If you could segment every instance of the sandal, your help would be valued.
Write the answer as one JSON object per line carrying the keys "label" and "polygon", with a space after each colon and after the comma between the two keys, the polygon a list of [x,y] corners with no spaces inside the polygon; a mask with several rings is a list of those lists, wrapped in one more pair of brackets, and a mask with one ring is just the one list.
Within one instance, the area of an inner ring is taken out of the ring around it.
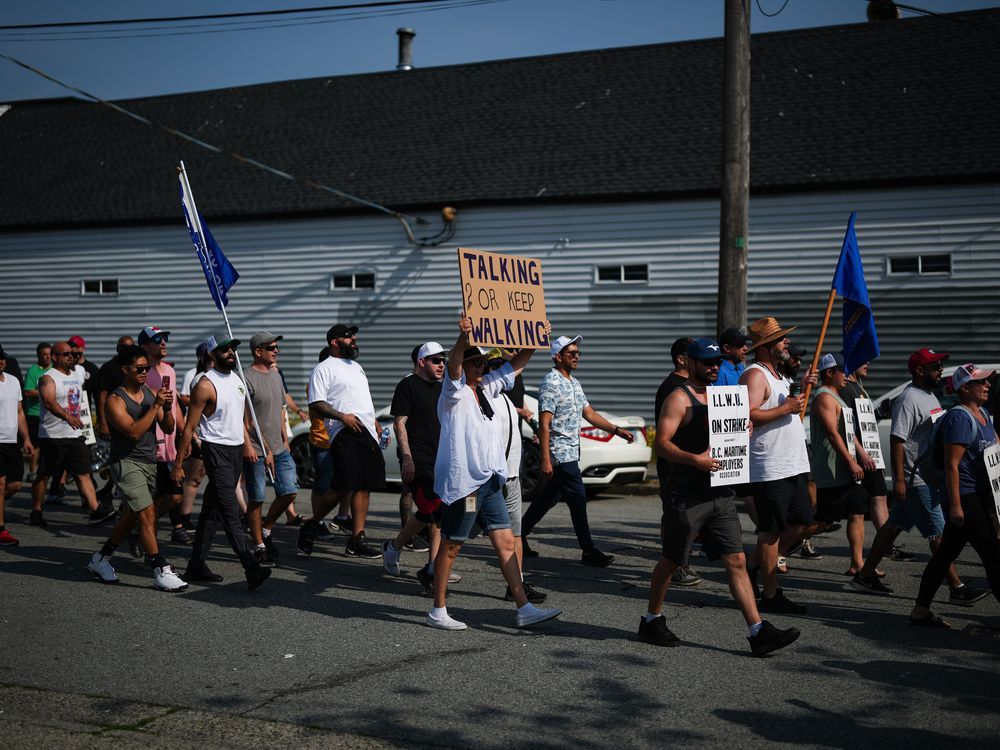
{"label": "sandal", "polygon": [[940,617],[929,611],[927,614],[920,618],[908,617],[910,624],[917,626],[939,629],[950,629],[951,625]]}

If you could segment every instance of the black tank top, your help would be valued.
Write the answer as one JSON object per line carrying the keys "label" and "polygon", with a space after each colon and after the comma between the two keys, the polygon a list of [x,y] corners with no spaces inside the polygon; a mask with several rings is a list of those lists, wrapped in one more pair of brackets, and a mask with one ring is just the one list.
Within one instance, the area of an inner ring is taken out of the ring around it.
{"label": "black tank top", "polygon": [[[680,385],[679,389],[684,390],[691,402],[691,420],[685,425],[680,426],[675,433],[672,442],[680,449],[696,455],[705,452],[709,446],[708,406],[698,401],[686,385]],[[670,491],[682,497],[702,499],[725,496],[732,493],[729,487],[711,487],[710,474],[687,464],[671,464],[670,479]]]}
{"label": "black tank top", "polygon": [[[127,458],[144,463],[156,463],[156,449],[155,422],[138,440],[134,440],[117,430],[113,424],[109,425],[111,447],[109,461],[114,462]],[[114,390],[112,394],[121,398],[125,405],[127,414],[135,421],[145,415],[155,404],[155,396],[147,386],[142,387],[143,399],[141,403],[137,403],[127,394],[122,386]]]}

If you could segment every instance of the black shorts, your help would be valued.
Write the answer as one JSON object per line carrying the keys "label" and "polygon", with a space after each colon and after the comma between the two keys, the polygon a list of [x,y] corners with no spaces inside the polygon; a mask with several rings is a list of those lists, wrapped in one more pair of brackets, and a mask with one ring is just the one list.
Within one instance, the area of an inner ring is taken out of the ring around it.
{"label": "black shorts", "polygon": [[5,477],[8,486],[16,482],[20,482],[23,476],[23,456],[17,443],[11,444],[0,444],[0,476]]}
{"label": "black shorts", "polygon": [[89,474],[91,466],[91,451],[83,436],[75,438],[40,438],[39,443],[40,457],[36,481],[51,477],[59,478],[65,469],[73,476],[80,476]]}
{"label": "black shorts", "polygon": [[38,445],[39,437],[39,433],[40,417],[38,416],[26,415],[26,421],[30,438],[31,438],[33,444]]}
{"label": "black shorts", "polygon": [[868,493],[861,484],[851,484],[832,487],[817,488],[817,505],[815,515],[816,520],[830,523],[839,521],[850,515],[864,515],[868,508]]}
{"label": "black shorts", "polygon": [[167,495],[173,496],[183,494],[183,489],[180,483],[175,483],[170,475],[171,470],[174,465],[170,462],[157,462],[156,467],[156,486],[155,497],[158,498]]}
{"label": "black shorts", "polygon": [[685,565],[691,544],[700,536],[703,552],[709,560],[716,560],[722,555],[743,552],[742,530],[735,504],[735,497],[731,494],[709,499],[692,499],[683,497],[675,493],[661,520],[662,557],[678,565]]}
{"label": "black shorts", "polygon": [[383,455],[378,443],[366,429],[356,433],[344,427],[334,438],[330,447],[334,470],[331,489],[337,491],[382,490],[385,485],[385,465]]}
{"label": "black shorts", "polygon": [[808,491],[808,473],[802,474],[771,481],[752,483],[751,487],[758,519],[759,531],[765,533],[779,533],[785,531],[789,526],[808,525],[814,519]]}
{"label": "black shorts", "polygon": [[877,469],[871,472],[866,472],[862,480],[862,484],[867,493],[868,498],[872,498],[887,495],[887,487],[883,469]]}

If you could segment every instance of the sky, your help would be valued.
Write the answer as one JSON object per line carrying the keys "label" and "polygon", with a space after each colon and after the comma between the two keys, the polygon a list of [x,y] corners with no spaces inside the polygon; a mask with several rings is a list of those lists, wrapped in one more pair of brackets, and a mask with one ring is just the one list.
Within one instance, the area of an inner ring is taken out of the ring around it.
{"label": "sky", "polygon": [[[397,62],[397,27],[412,27],[417,33],[412,51],[416,68],[571,51],[717,37],[723,34],[723,0],[442,0],[427,5],[353,12],[358,18],[329,13],[310,17],[276,16],[254,21],[257,28],[180,35],[176,24],[156,24],[159,29],[128,27],[124,32],[99,27],[71,31],[92,39],[52,39],[66,30],[20,31],[0,30],[0,52],[37,67],[56,78],[105,99],[122,99],[294,79],[393,70]],[[43,0],[29,3],[4,2],[0,25],[163,17],[343,4],[350,0],[148,0]],[[806,27],[865,22],[866,0],[751,0],[751,31],[756,34]],[[0,58],[0,103],[73,95],[57,85]],[[999,6],[998,0],[911,0],[912,5],[939,13]],[[129,38],[105,38],[123,32]]]}

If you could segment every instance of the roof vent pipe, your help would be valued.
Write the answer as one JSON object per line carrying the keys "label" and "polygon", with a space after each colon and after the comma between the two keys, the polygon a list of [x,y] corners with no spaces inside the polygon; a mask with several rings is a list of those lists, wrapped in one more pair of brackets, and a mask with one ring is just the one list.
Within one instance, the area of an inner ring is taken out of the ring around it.
{"label": "roof vent pipe", "polygon": [[398,62],[396,69],[400,71],[408,71],[413,69],[412,60],[412,39],[416,36],[416,32],[412,29],[408,28],[399,28],[396,32],[399,38],[398,49]]}

